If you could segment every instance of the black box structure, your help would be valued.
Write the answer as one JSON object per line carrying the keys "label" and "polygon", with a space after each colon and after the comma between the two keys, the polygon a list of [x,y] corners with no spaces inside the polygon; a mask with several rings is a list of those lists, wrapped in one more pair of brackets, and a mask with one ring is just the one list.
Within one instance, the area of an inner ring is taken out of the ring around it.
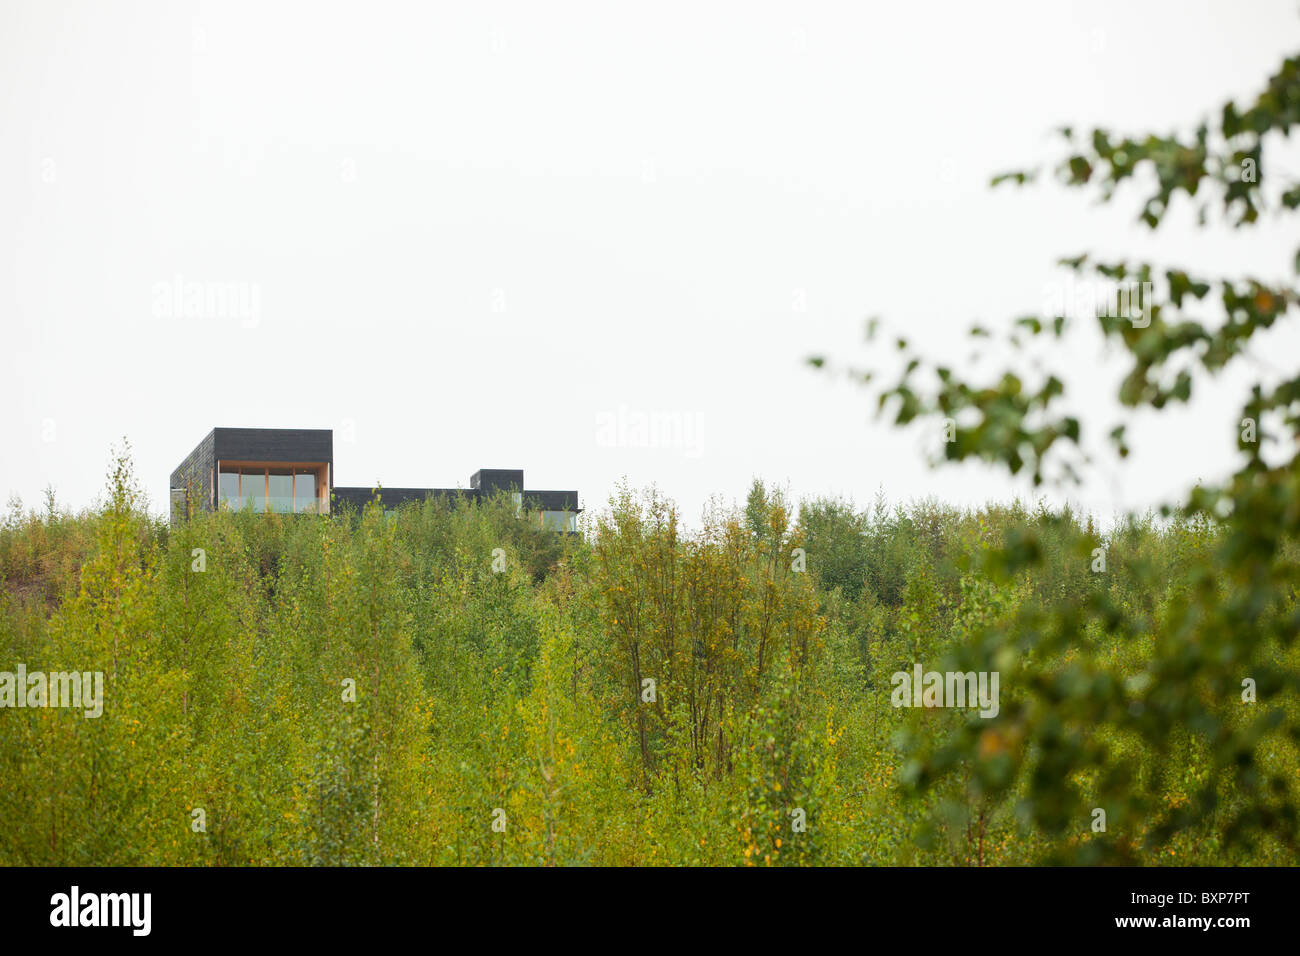
{"label": "black box structure", "polygon": [[377,496],[386,510],[431,497],[480,501],[502,494],[511,496],[520,510],[536,515],[542,526],[559,531],[576,531],[576,516],[580,511],[577,490],[547,490],[525,489],[522,469],[480,469],[471,476],[468,488],[370,488],[334,486],[333,431],[327,429],[214,428],[172,472],[170,482],[172,523],[176,523],[195,511],[225,508],[316,514],[333,514],[362,507]]}

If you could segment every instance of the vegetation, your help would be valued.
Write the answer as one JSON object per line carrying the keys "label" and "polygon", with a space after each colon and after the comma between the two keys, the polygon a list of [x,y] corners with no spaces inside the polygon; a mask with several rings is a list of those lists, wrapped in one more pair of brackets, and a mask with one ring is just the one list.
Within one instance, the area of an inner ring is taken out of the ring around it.
{"label": "vegetation", "polygon": [[[13,508],[0,531],[0,668],[104,674],[103,715],[45,706],[0,708],[0,864],[135,864],[1023,864],[1027,863],[1284,864],[1296,862],[1300,779],[1300,375],[1276,370],[1255,377],[1242,406],[1234,473],[1150,515],[1129,515],[1105,529],[1072,512],[1017,505],[966,512],[929,503],[860,509],[835,499],[800,502],[756,482],[742,508],[714,508],[687,534],[671,501],[622,489],[580,536],[550,535],[517,518],[510,502],[423,505],[330,518],[219,512],[167,528],[145,513],[125,454],[114,460],[103,507],[78,516]],[[1130,419],[1188,400],[1203,378],[1256,362],[1250,350],[1300,303],[1292,283],[1246,277],[1201,277],[1179,267],[1075,257],[1066,267],[1119,285],[1096,327],[1127,363],[1111,443],[1122,458]],[[1238,229],[1300,208],[1300,187],[1266,176],[1264,145],[1300,124],[1300,58],[1290,58],[1246,106],[1227,105],[1186,136],[1066,132],[1065,183],[1112,198],[1127,182],[1151,188],[1139,219],[1155,230],[1184,196]],[[944,461],[980,460],[1042,481],[1076,481],[1088,466],[1084,429],[1057,375],[1013,366],[983,381],[928,361],[900,337],[901,372],[877,397],[898,426],[928,415],[945,420]],[[1000,676],[998,708],[899,706],[899,681],[915,670]],[[1065,341],[1077,324],[1066,314],[1020,318],[1008,344]],[[998,177],[1025,185],[1033,172]]]}
{"label": "vegetation", "polygon": [[[1224,824],[1259,806],[1257,792],[1216,774],[1212,747],[1193,726],[1152,748],[1139,732],[1099,725],[1099,736],[1075,740],[1068,703],[1061,711],[1060,749],[1105,745],[1124,759],[1132,810],[1112,813],[1106,832],[1094,832],[1090,813],[1042,804],[1042,775],[1063,759],[1045,748],[1036,764],[1016,765],[1016,727],[963,710],[892,707],[890,676],[919,662],[930,668],[1060,601],[1107,602],[1158,631],[1186,608],[1196,575],[1229,538],[1205,518],[1131,521],[1105,534],[1076,517],[1017,506],[962,512],[928,503],[857,510],[844,501],[806,501],[797,509],[758,482],[742,508],[712,510],[695,533],[683,534],[675,507],[658,496],[621,491],[580,536],[554,535],[516,517],[510,501],[453,505],[440,501],[332,518],[221,512],[169,527],[142,510],[127,458],[116,459],[102,508],[79,515],[12,511],[0,531],[0,669],[103,671],[103,716],[58,707],[0,709],[0,863],[9,865],[566,864],[1014,864],[1116,853],[1146,863],[1291,862],[1293,849],[1281,834],[1230,844]],[[1073,690],[1084,666],[1100,686],[1111,671],[1139,674],[1163,660],[1150,634],[1090,627],[1075,648],[1028,647],[1003,667],[1002,714],[1034,715],[1040,684]],[[1258,737],[1255,767],[1278,801],[1294,797],[1299,763],[1294,742],[1275,731]],[[975,733],[980,753],[945,755],[952,772],[922,790],[917,744],[932,746]],[[985,574],[991,554],[1032,537],[1042,561],[1035,568]],[[1197,691],[1223,726],[1246,729],[1255,718],[1239,698]],[[1261,640],[1251,664],[1295,671],[1294,649]],[[1065,770],[1083,801],[1103,801],[1109,781],[1094,772]],[[1212,780],[1219,802],[1205,817],[1183,813]],[[1097,546],[1129,557],[1095,573],[1089,557]]]}
{"label": "vegetation", "polygon": [[[1237,457],[1225,482],[1196,486],[1160,512],[1176,518],[1178,562],[1172,565],[1141,535],[1103,546],[1097,557],[1125,567],[1138,585],[1132,594],[1065,586],[1047,593],[1040,586],[1056,543],[1027,527],[987,555],[975,587],[1016,588],[1019,573],[1034,581],[1036,601],[1016,604],[1009,620],[979,629],[953,655],[957,669],[1007,668],[1022,696],[992,721],[912,742],[906,778],[934,795],[962,785],[969,799],[1000,801],[1020,792],[1027,823],[1062,838],[1088,805],[1104,811],[1125,836],[1085,848],[1083,860],[1135,861],[1138,834],[1152,835],[1157,844],[1203,828],[1210,846],[1277,841],[1300,852],[1300,821],[1295,794],[1300,727],[1294,702],[1300,679],[1294,656],[1300,571],[1294,544],[1300,531],[1300,374],[1257,357],[1300,303],[1295,277],[1209,276],[1175,265],[1125,260],[1103,262],[1084,252],[1059,263],[1099,290],[1094,330],[1124,361],[1110,445],[1121,459],[1129,454],[1129,425],[1188,400],[1210,378],[1235,372],[1250,381],[1232,432]],[[1061,131],[1070,151],[1057,168],[1061,182],[1110,202],[1126,188],[1146,191],[1137,220],[1154,231],[1181,213],[1203,228],[1215,222],[1239,230],[1254,227],[1265,213],[1292,218],[1300,204],[1300,184],[1276,173],[1271,161],[1300,120],[1300,55],[1285,60],[1253,100],[1240,106],[1230,100],[1190,131],[1122,137],[1106,129]],[[1079,321],[1064,310],[1017,319],[1008,338],[1011,365],[986,377],[929,361],[900,336],[893,342],[902,362],[894,382],[877,390],[878,407],[900,426],[930,416],[945,425],[943,462],[982,461],[1041,482],[1079,483],[1096,455],[1061,378],[1043,368],[1035,344],[1064,364],[1080,348]],[[1187,785],[1171,809],[1161,804],[1172,773]],[[1026,185],[1039,175],[1033,170],[1003,174],[992,181]],[[874,389],[875,370],[850,374]],[[970,333],[978,343],[990,334],[977,326]]]}

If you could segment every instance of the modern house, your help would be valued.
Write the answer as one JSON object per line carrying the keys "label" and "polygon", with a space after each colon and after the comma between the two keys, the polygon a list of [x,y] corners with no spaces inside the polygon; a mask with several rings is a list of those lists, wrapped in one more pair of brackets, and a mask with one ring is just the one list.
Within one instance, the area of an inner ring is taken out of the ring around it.
{"label": "modern house", "polygon": [[377,495],[386,509],[433,496],[481,500],[502,492],[512,495],[517,505],[535,515],[544,527],[561,531],[576,531],[578,491],[525,490],[522,470],[481,469],[472,475],[469,488],[386,488],[342,487],[334,485],[333,434],[329,429],[214,428],[170,475],[172,523],[199,509],[215,510],[221,507],[290,513],[329,514],[349,505],[359,509]]}

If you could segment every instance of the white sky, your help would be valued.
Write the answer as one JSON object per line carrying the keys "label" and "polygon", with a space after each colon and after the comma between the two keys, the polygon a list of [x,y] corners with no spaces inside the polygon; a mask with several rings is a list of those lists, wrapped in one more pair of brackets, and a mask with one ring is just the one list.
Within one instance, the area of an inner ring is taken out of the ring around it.
{"label": "white sky", "polygon": [[[1108,209],[1058,187],[988,191],[990,174],[1060,156],[1052,128],[1102,123],[1127,133],[1194,123],[1229,96],[1246,98],[1300,42],[1295,2],[675,3],[115,3],[0,0],[0,492],[35,506],[48,482],[67,506],[85,507],[101,493],[111,443],[129,436],[141,480],[161,512],[170,471],[213,426],[334,427],[336,484],[463,485],[478,467],[523,468],[529,488],[578,488],[588,509],[601,507],[617,480],[657,485],[694,519],[710,495],[742,499],[755,475],[805,495],[937,497],[963,504],[1005,498],[1028,487],[976,468],[930,472],[919,453],[921,437],[872,422],[869,394],[805,367],[810,352],[862,364],[862,320],[877,313],[934,355],[964,355],[963,330],[1041,309],[1055,258],[1087,249],[1286,279],[1297,243],[1295,221],[1237,234],[1172,221],[1153,237],[1135,225],[1135,193]],[[1215,478],[1231,461],[1236,390],[1227,388],[1136,434],[1137,454],[1123,469],[1100,472],[1077,498],[1099,512],[1157,501],[1198,477]],[[249,318],[159,314],[158,289],[177,280],[207,289],[230,282],[254,296]],[[1097,435],[1114,378],[1095,349],[1068,354],[1077,405]],[[611,416],[675,415],[676,447],[634,447],[635,433],[600,430]],[[1267,351],[1282,364],[1297,354],[1294,334]]]}

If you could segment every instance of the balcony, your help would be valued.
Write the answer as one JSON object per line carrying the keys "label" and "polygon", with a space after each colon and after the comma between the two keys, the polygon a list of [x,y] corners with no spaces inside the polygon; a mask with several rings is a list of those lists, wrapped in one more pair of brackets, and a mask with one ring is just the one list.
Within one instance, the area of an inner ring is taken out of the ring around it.
{"label": "balcony", "polygon": [[217,497],[219,505],[234,510],[249,508],[256,512],[329,514],[329,486],[328,465],[323,463],[247,462],[218,462],[218,480]]}

